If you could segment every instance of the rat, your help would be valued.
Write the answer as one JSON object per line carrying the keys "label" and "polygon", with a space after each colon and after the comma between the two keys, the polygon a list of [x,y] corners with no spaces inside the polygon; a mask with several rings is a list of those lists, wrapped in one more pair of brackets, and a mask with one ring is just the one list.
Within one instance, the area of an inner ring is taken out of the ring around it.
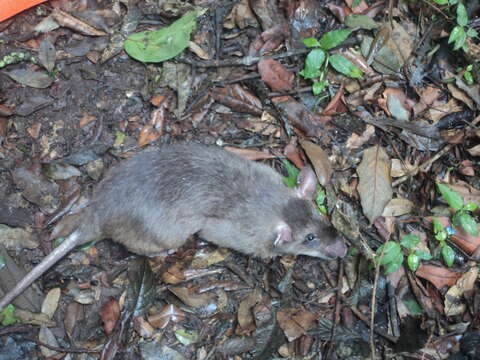
{"label": "rat", "polygon": [[209,146],[193,143],[180,143],[142,151],[112,167],[95,188],[88,204],[79,214],[59,223],[52,233],[53,238],[66,233],[66,239],[48,255],[0,300],[0,310],[9,303],[72,249],[86,242],[108,238],[125,246],[129,251],[142,255],[152,256],[168,249],[176,249],[185,243],[190,236],[194,234],[218,246],[233,249],[245,254],[268,259],[283,254],[305,255],[326,259],[345,256],[347,248],[340,235],[322,216],[312,202],[316,194],[317,180],[312,167],[306,166],[299,172],[297,188],[289,188],[283,182],[282,176],[269,166],[248,160],[216,146]]}

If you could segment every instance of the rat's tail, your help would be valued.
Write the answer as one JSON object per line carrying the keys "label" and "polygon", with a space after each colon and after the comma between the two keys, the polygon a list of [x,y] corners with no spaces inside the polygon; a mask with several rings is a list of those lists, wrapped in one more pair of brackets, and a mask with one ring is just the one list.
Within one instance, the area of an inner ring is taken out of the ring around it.
{"label": "rat's tail", "polygon": [[0,300],[0,311],[11,302],[33,283],[37,279],[47,271],[51,267],[62,258],[71,250],[78,245],[82,243],[81,238],[83,237],[80,230],[75,230],[57,247],[48,255],[19,282]]}

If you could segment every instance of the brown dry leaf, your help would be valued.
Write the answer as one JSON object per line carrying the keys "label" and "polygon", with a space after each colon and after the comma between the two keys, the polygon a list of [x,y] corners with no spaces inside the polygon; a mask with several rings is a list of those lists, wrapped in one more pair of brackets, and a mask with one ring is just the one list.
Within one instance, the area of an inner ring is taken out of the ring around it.
{"label": "brown dry leaf", "polygon": [[103,328],[106,334],[109,335],[111,334],[120,316],[120,306],[117,300],[112,298],[103,305],[100,312],[100,316],[102,320],[103,324]]}
{"label": "brown dry leaf", "polygon": [[188,306],[196,308],[202,308],[209,307],[210,311],[214,311],[214,308],[217,308],[216,302],[214,294],[206,293],[199,294],[192,288],[182,287],[179,286],[175,287],[171,287],[168,289],[184,303]]}
{"label": "brown dry leaf", "polygon": [[411,36],[410,36],[402,25],[395,21],[393,21],[393,29],[390,35],[390,38],[386,45],[393,51],[397,58],[400,64],[403,65],[410,56],[412,52],[414,43]]}
{"label": "brown dry leaf", "polygon": [[210,60],[211,58],[211,57],[201,46],[196,43],[192,41],[189,41],[189,50],[191,51],[199,57],[200,59],[205,60]]}
{"label": "brown dry leaf", "polygon": [[441,289],[445,286],[453,286],[461,276],[461,274],[455,272],[445,267],[438,266],[425,264],[421,264],[415,273],[417,276],[427,280],[433,284],[437,289]]}
{"label": "brown dry leaf", "polygon": [[462,175],[469,176],[475,176],[475,168],[473,162],[469,160],[463,160],[460,164],[459,171]]}
{"label": "brown dry leaf", "polygon": [[6,105],[0,104],[0,116],[3,117],[7,117],[13,115],[13,111],[8,107]]}
{"label": "brown dry leaf", "polygon": [[0,137],[5,137],[7,136],[8,124],[8,118],[4,117],[0,117]]}
{"label": "brown dry leaf", "polygon": [[447,87],[451,94],[455,99],[459,100],[467,105],[470,109],[474,110],[474,103],[472,99],[463,91],[459,89],[456,85],[452,83],[447,83]]}
{"label": "brown dry leaf", "polygon": [[338,20],[342,23],[344,23],[345,17],[353,13],[352,12],[347,6],[343,5],[337,5],[330,2],[328,2],[327,5],[328,9],[332,12],[333,15],[337,17]]}
{"label": "brown dry leaf", "polygon": [[227,26],[224,22],[224,26],[228,29],[233,29],[235,25],[242,30],[248,26],[257,27],[258,23],[250,7],[248,0],[241,0],[233,6],[231,13],[226,17],[226,21],[230,20]]}
{"label": "brown dry leaf", "polygon": [[333,171],[330,161],[325,151],[318,145],[309,141],[301,139],[299,141],[307,156],[313,164],[319,182],[322,186],[326,186],[330,183]]}
{"label": "brown dry leaf", "polygon": [[427,108],[431,107],[434,102],[438,100],[442,93],[442,90],[439,88],[431,86],[428,86],[424,88],[415,88],[416,91],[420,99],[420,101],[415,105],[413,109],[415,117],[424,112]]}
{"label": "brown dry leaf", "polygon": [[318,315],[305,311],[298,309],[284,309],[280,310],[277,314],[277,320],[279,324],[287,338],[289,342],[293,341],[306,334],[307,330],[314,326],[315,321],[318,317]]}
{"label": "brown dry leaf", "polygon": [[447,292],[445,296],[445,315],[450,316],[461,315],[466,310],[466,306],[463,300],[464,298],[464,294],[473,290],[475,282],[478,276],[478,272],[479,270],[477,266],[473,266],[467,272],[462,275],[455,285],[450,288]]}
{"label": "brown dry leaf", "polygon": [[375,135],[375,128],[372,124],[367,124],[364,132],[359,136],[358,134],[354,133],[348,138],[346,144],[346,148],[351,150],[353,149],[357,149],[364,145],[367,142]]}
{"label": "brown dry leaf", "polygon": [[326,116],[338,114],[343,113],[347,111],[347,109],[345,105],[344,92],[344,87],[343,82],[340,88],[322,112],[321,114]]}
{"label": "brown dry leaf", "polygon": [[460,106],[457,100],[452,98],[446,103],[437,100],[429,110],[430,119],[435,123],[437,122],[446,115],[450,113],[458,112],[463,110],[462,106]]}
{"label": "brown dry leaf", "polygon": [[281,130],[276,121],[272,116],[265,112],[264,111],[261,118],[253,117],[246,119],[240,123],[237,123],[237,126],[243,129],[265,136],[272,136],[278,138],[281,136]]}
{"label": "brown dry leaf", "polygon": [[402,164],[402,161],[398,159],[392,159],[391,174],[392,178],[395,178],[403,176],[408,172],[410,172],[414,171],[417,167],[415,164],[411,164],[405,161]]}
{"label": "brown dry leaf", "polygon": [[172,304],[163,307],[159,313],[149,316],[148,319],[149,323],[156,328],[163,329],[167,327],[170,322],[180,322],[185,320],[186,314],[180,309]]}
{"label": "brown dry leaf", "polygon": [[260,74],[263,81],[274,91],[280,92],[289,91],[293,89],[294,85],[295,74],[291,71],[287,69],[279,62],[273,59],[263,58],[258,62],[258,70]]}
{"label": "brown dry leaf", "polygon": [[238,322],[240,329],[236,330],[238,335],[248,335],[256,329],[254,316],[253,315],[252,308],[256,305],[262,300],[261,292],[258,288],[254,288],[256,289],[248,295],[243,301],[241,301],[238,307],[237,318],[238,316]]}
{"label": "brown dry leaf", "polygon": [[185,274],[184,272],[185,270],[182,263],[178,262],[170,266],[167,270],[162,273],[162,281],[168,284],[176,284],[185,281]]}
{"label": "brown dry leaf", "polygon": [[235,85],[230,85],[223,88],[219,88],[212,92],[213,98],[218,102],[230,108],[235,111],[254,115],[259,116],[262,114],[262,105],[261,101],[248,90],[244,88],[238,84],[233,84]]}
{"label": "brown dry leaf", "polygon": [[83,310],[84,310],[82,305],[76,302],[72,302],[67,305],[67,309],[66,309],[63,321],[64,326],[65,330],[69,337],[72,337],[76,327],[80,320],[82,320],[84,314]]}
{"label": "brown dry leaf", "polygon": [[152,325],[141,316],[138,316],[133,318],[133,327],[138,334],[143,338],[147,339],[152,337],[155,331]]}
{"label": "brown dry leaf", "polygon": [[460,90],[464,91],[476,104],[478,106],[480,106],[480,88],[478,84],[471,85],[467,85],[464,81],[462,74],[457,74],[455,77],[456,81],[456,85],[458,86]]}
{"label": "brown dry leaf", "polygon": [[161,133],[155,129],[152,125],[148,124],[141,129],[138,139],[138,147],[142,147],[148,144],[157,140],[161,135]]}
{"label": "brown dry leaf", "polygon": [[291,141],[284,149],[283,153],[287,158],[289,160],[299,169],[303,168],[304,164],[304,163],[300,155],[299,149],[294,141]]}
{"label": "brown dry leaf", "polygon": [[391,186],[390,170],[391,166],[389,157],[383,148],[377,145],[367,149],[364,151],[363,158],[357,169],[357,173],[359,177],[359,183],[357,189],[360,195],[362,208],[365,215],[369,220],[371,224],[382,214],[387,203],[391,200],[393,192]]}
{"label": "brown dry leaf", "polygon": [[41,123],[37,123],[27,128],[28,135],[29,134],[33,139],[37,139],[39,136],[41,128]]}
{"label": "brown dry leaf", "polygon": [[271,154],[261,151],[250,149],[234,148],[236,147],[233,147],[227,146],[223,148],[248,160],[261,160],[275,158],[275,156]]}
{"label": "brown dry leaf", "polygon": [[58,9],[55,9],[51,15],[60,26],[66,27],[78,32],[84,35],[91,36],[105,36],[108,35],[104,32],[96,29],[90,25],[76,18],[69,14]]}
{"label": "brown dry leaf", "polygon": [[51,319],[52,319],[55,312],[58,307],[58,305],[60,298],[61,292],[60,288],[55,288],[50,290],[47,294],[47,295],[43,301],[41,309],[41,313],[45,314],[46,315]]}
{"label": "brown dry leaf", "polygon": [[231,251],[225,248],[218,248],[213,251],[208,252],[200,250],[196,252],[190,266],[191,269],[198,269],[205,268],[223,261],[231,255]]}
{"label": "brown dry leaf", "polygon": [[411,213],[414,207],[414,206],[413,202],[407,199],[403,198],[394,198],[396,199],[391,199],[389,203],[385,206],[382,216],[387,217],[392,217],[399,216]]}
{"label": "brown dry leaf", "polygon": [[96,116],[91,115],[87,113],[85,113],[80,120],[79,125],[80,128],[82,128],[88,124],[94,121],[96,121]]}
{"label": "brown dry leaf", "polygon": [[478,145],[477,145],[467,150],[470,154],[470,155],[475,156],[480,156],[480,144]]}

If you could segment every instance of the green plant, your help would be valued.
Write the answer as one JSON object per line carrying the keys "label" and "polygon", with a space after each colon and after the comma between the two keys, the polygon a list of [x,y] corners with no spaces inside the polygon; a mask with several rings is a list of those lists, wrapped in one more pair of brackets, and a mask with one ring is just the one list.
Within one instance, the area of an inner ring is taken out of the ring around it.
{"label": "green plant", "polygon": [[320,94],[328,84],[326,77],[329,64],[337,71],[351,78],[362,78],[363,74],[361,70],[353,65],[350,61],[341,55],[337,54],[330,55],[328,51],[333,48],[339,45],[348,38],[352,30],[344,29],[340,30],[334,30],[326,33],[318,40],[315,38],[307,38],[302,41],[306,47],[313,49],[307,55],[304,68],[300,71],[300,75],[307,79],[313,79],[313,85],[312,90],[315,95]]}
{"label": "green plant", "polygon": [[455,212],[452,218],[452,224],[456,227],[461,227],[468,233],[473,236],[479,236],[478,225],[475,220],[470,213],[478,208],[477,204],[471,202],[465,203],[463,198],[458,193],[447,186],[443,184],[437,184],[437,187],[447,204],[455,210]]}
{"label": "green plant", "polygon": [[478,34],[477,31],[471,28],[467,27],[468,21],[468,14],[465,5],[461,1],[457,0],[434,0],[435,3],[439,5],[447,5],[452,6],[456,5],[456,26],[452,30],[449,37],[448,43],[451,44],[453,43],[453,50],[463,49],[466,53],[468,50],[468,46],[466,42],[467,37],[477,37]]}
{"label": "green plant", "polygon": [[462,74],[463,77],[465,81],[468,85],[473,85],[475,82],[475,80],[472,73],[473,69],[473,65],[471,63],[464,68],[458,68],[457,71],[458,73]]}
{"label": "green plant", "polygon": [[384,266],[385,272],[385,276],[397,270],[403,264],[405,256],[405,251],[407,254],[407,263],[410,270],[414,272],[417,270],[421,260],[431,260],[431,255],[427,252],[418,248],[418,244],[420,243],[420,238],[414,234],[408,234],[402,238],[402,240],[398,243],[394,241],[388,241],[377,249],[375,257],[375,262],[378,264],[383,251],[383,256],[379,264]]}
{"label": "green plant", "polygon": [[454,261],[455,255],[454,251],[446,242],[450,235],[454,233],[453,229],[449,227],[445,228],[441,221],[439,219],[433,218],[432,221],[433,222],[435,238],[439,241],[439,244],[441,249],[441,253],[442,257],[447,265],[448,267],[452,266]]}

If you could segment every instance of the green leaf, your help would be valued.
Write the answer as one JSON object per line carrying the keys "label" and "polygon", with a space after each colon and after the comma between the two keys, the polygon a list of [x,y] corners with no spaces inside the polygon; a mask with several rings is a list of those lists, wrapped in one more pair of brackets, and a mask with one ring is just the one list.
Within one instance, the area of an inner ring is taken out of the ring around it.
{"label": "green leaf", "polygon": [[359,28],[369,30],[375,29],[379,27],[379,25],[370,17],[366,15],[357,14],[353,14],[345,17],[345,25],[349,27],[350,28]]}
{"label": "green leaf", "polygon": [[471,72],[467,71],[465,72],[464,72],[463,76],[468,85],[473,85],[474,81],[474,79]]}
{"label": "green leaf", "polygon": [[466,9],[463,3],[460,2],[457,6],[457,21],[458,25],[462,26],[466,26],[468,22],[468,14]]}
{"label": "green leaf", "polygon": [[284,177],[283,180],[284,184],[289,187],[296,187],[297,185],[297,179],[299,172],[299,170],[289,161],[283,158],[282,162],[284,166],[287,171],[287,177]]}
{"label": "green leaf", "polygon": [[307,56],[305,62],[305,67],[300,73],[305,79],[318,78],[321,74],[320,68],[323,64],[326,56],[325,52],[321,49],[313,49]]}
{"label": "green leaf", "polygon": [[400,243],[403,247],[410,249],[414,247],[420,242],[420,238],[415,234],[409,234],[405,236],[404,236]]}
{"label": "green leaf", "polygon": [[435,3],[439,5],[446,5],[448,4],[448,0],[434,0]]}
{"label": "green leaf", "polygon": [[447,266],[451,267],[453,264],[455,256],[454,250],[450,247],[450,246],[447,245],[443,246],[441,251],[443,259],[447,265]]}
{"label": "green leaf", "polygon": [[441,242],[446,240],[447,239],[447,235],[446,231],[441,231],[439,232],[435,235],[435,237],[436,239]]}
{"label": "green leaf", "polygon": [[3,318],[1,325],[6,326],[11,325],[19,321],[15,316],[15,309],[13,305],[9,304],[0,312],[0,316],[1,314]]}
{"label": "green leaf", "polygon": [[397,242],[391,241],[387,241],[386,243],[378,248],[376,252],[376,257],[379,259],[384,247],[385,247],[385,249],[383,257],[380,265],[384,265],[390,263],[397,263],[401,260],[399,259],[401,258],[403,262],[403,254],[400,246]]}
{"label": "green leaf", "polygon": [[317,205],[319,206],[323,204],[324,204],[326,198],[326,194],[322,187],[321,186],[317,186],[317,196],[315,200]]}
{"label": "green leaf", "polygon": [[401,257],[399,261],[390,263],[389,264],[384,266],[385,271],[384,272],[385,275],[387,275],[394,272],[400,268],[403,262],[403,257]]}
{"label": "green leaf", "polygon": [[432,259],[432,255],[426,251],[417,249],[414,253],[422,260],[428,260]]}
{"label": "green leaf", "polygon": [[329,60],[333,68],[337,71],[349,77],[354,78],[362,78],[363,74],[361,70],[353,65],[350,61],[341,55],[337,54],[333,54],[335,55],[330,56]]}
{"label": "green leaf", "polygon": [[310,37],[312,38],[307,38],[302,40],[302,43],[308,48],[315,47],[319,47],[320,45],[320,44],[316,38]]}
{"label": "green leaf", "polygon": [[312,87],[312,91],[314,95],[318,95],[323,92],[327,85],[328,85],[328,81],[322,81],[318,82],[314,82]]}
{"label": "green leaf", "polygon": [[448,42],[448,44],[450,44],[456,41],[460,36],[462,31],[464,31],[463,27],[459,26],[455,26],[452,30],[449,37]]}
{"label": "green leaf", "polygon": [[[467,44],[465,43],[466,39],[466,34],[463,27],[459,27],[459,29],[456,35],[455,43],[453,49],[453,50],[457,50],[463,47]],[[457,26],[456,28],[458,28]]]}
{"label": "green leaf", "polygon": [[325,50],[328,50],[333,48],[339,45],[345,40],[346,40],[351,33],[351,30],[347,29],[342,29],[338,30],[334,30],[326,33],[320,38],[320,47]]}
{"label": "green leaf", "polygon": [[362,0],[354,0],[352,4],[352,9],[353,9],[359,5],[361,1]]}
{"label": "green leaf", "polygon": [[176,56],[182,52],[188,45],[191,32],[196,28],[196,22],[197,12],[193,11],[188,13],[177,20],[167,27],[154,31],[146,31],[133,34],[126,39],[124,45],[125,50],[130,56],[139,61],[144,62],[163,62]]}
{"label": "green leaf", "polygon": [[477,37],[478,33],[475,29],[469,28],[466,33],[467,36],[470,37]]}
{"label": "green leaf", "polygon": [[182,345],[187,346],[195,343],[199,341],[199,336],[198,332],[191,330],[179,329],[175,331],[175,335],[177,339]]}
{"label": "green leaf", "polygon": [[407,262],[409,269],[413,272],[415,272],[417,270],[420,263],[420,259],[417,254],[413,253],[412,253],[408,255]]}
{"label": "green leaf", "polygon": [[463,209],[467,211],[475,211],[478,207],[478,205],[477,204],[472,202],[468,202],[467,205],[466,203]]}
{"label": "green leaf", "polygon": [[453,208],[458,211],[462,209],[463,205],[464,202],[462,197],[455,191],[451,189],[447,186],[443,184],[437,184],[437,186],[442,196],[449,206]]}
{"label": "green leaf", "polygon": [[325,215],[327,215],[328,212],[326,206],[322,205],[318,207],[318,208],[320,212],[321,213]]}
{"label": "green leaf", "polygon": [[413,315],[421,315],[423,314],[423,310],[418,303],[414,300],[403,300],[403,302],[406,306],[409,312]]}
{"label": "green leaf", "polygon": [[461,212],[458,218],[461,226],[466,232],[473,236],[478,236],[479,232],[478,231],[478,226],[476,222],[472,216],[467,213],[463,212]]}
{"label": "green leaf", "polygon": [[432,219],[432,220],[434,232],[437,233],[441,231],[445,231],[445,228],[443,224],[439,219],[435,218]]}

